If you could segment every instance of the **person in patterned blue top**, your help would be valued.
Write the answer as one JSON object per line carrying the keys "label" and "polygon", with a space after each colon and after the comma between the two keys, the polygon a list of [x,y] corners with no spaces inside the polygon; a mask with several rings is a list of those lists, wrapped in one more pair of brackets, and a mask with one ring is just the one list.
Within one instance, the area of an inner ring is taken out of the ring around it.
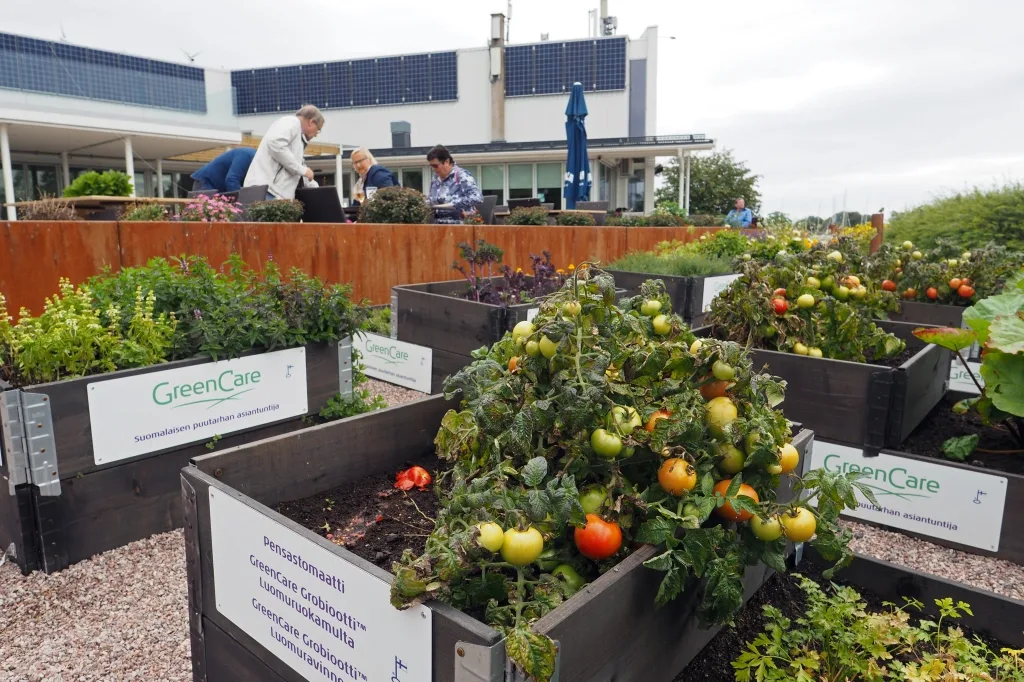
{"label": "person in patterned blue top", "polygon": [[465,216],[474,215],[483,201],[483,196],[475,180],[470,173],[458,166],[451,155],[445,147],[437,145],[428,152],[427,157],[428,163],[435,174],[429,189],[429,203],[436,207],[434,222],[440,224],[462,224]]}

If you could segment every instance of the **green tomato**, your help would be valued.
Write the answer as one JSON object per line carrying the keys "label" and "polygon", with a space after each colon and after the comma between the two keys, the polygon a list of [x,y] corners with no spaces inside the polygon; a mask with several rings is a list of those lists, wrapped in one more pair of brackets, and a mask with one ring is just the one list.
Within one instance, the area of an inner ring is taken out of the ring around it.
{"label": "green tomato", "polygon": [[586,584],[586,580],[569,564],[560,564],[551,571],[552,576],[560,579],[565,582],[572,592],[578,591],[582,586]]}
{"label": "green tomato", "polygon": [[811,357],[819,358],[823,358],[823,353],[820,348],[814,347],[810,347],[807,354]]}
{"label": "green tomato", "polygon": [[762,520],[759,516],[755,515],[749,519],[749,525],[754,535],[759,539],[765,542],[771,542],[777,540],[782,536],[783,530],[781,523],[777,516],[773,516],[766,520]]}
{"label": "green tomato", "polygon": [[726,429],[738,416],[738,411],[734,402],[729,397],[715,397],[707,403],[706,423],[711,431],[717,438],[722,439],[726,438]]}
{"label": "green tomato", "polygon": [[743,468],[745,460],[744,454],[741,450],[731,443],[720,443],[717,447],[721,459],[717,465],[722,472],[728,474],[735,474],[740,472]]}
{"label": "green tomato", "polygon": [[902,245],[902,249],[906,251],[911,251],[913,248],[913,244],[912,242],[908,240],[909,241],[904,241]]}
{"label": "green tomato", "polygon": [[770,339],[776,335],[777,331],[774,327],[770,325],[767,325],[762,329],[762,333],[765,339]]}
{"label": "green tomato", "polygon": [[751,431],[745,436],[743,445],[747,456],[751,456],[758,447],[761,438],[759,433],[755,431]]}
{"label": "green tomato", "polygon": [[817,278],[812,276],[807,278],[806,284],[810,287],[816,289],[820,289],[823,283]]}
{"label": "green tomato", "polygon": [[691,355],[696,355],[700,349],[703,345],[703,341],[698,338],[690,345],[689,351]]}
{"label": "green tomato", "polygon": [[608,490],[603,486],[596,485],[585,488],[581,493],[579,499],[582,506],[586,514],[595,513],[603,507],[608,497]]}
{"label": "green tomato", "polygon": [[745,261],[750,261],[752,257],[751,254],[747,253],[744,253],[742,259]]}
{"label": "green tomato", "polygon": [[838,263],[844,263],[844,258],[842,253],[838,251],[832,251],[827,254],[826,258],[831,261]]}
{"label": "green tomato", "polygon": [[830,290],[834,288],[835,282],[833,275],[829,275],[821,280],[821,288],[826,290]]}
{"label": "green tomato", "polygon": [[513,528],[508,529],[504,531],[503,543],[500,551],[503,559],[514,566],[521,567],[534,562],[542,553],[544,544],[542,534],[535,528],[531,527],[524,531]]}
{"label": "green tomato", "polygon": [[546,548],[533,563],[545,572],[550,572],[561,563],[561,559],[558,556],[558,554],[554,548]]}
{"label": "green tomato", "polygon": [[620,459],[627,459],[633,457],[635,453],[635,447],[631,446],[626,446],[623,450],[620,456]]}
{"label": "green tomato", "polygon": [[671,330],[671,325],[665,315],[659,314],[652,320],[655,333],[662,336],[669,334]]}
{"label": "green tomato", "polygon": [[972,255],[971,252],[965,252],[961,255],[961,259],[966,261],[970,259]]}
{"label": "green tomato", "polygon": [[958,265],[958,261],[955,259],[949,259],[947,264],[951,267],[955,267]]}
{"label": "green tomato", "polygon": [[860,285],[851,290],[852,297],[858,300],[863,300],[867,294],[867,290],[864,285]]}
{"label": "green tomato", "polygon": [[515,325],[512,332],[514,341],[518,342],[522,339],[524,339],[534,333],[535,328],[531,321],[521,321]]}
{"label": "green tomato", "polygon": [[554,357],[557,351],[558,343],[551,340],[545,335],[543,335],[539,343],[539,349],[541,353],[546,359],[550,359]]}
{"label": "green tomato", "polygon": [[569,317],[575,317],[579,315],[582,309],[581,304],[577,301],[569,301],[564,303],[561,309],[564,316]]}
{"label": "green tomato", "polygon": [[692,503],[686,503],[683,508],[683,516],[691,516],[695,517],[699,520],[701,520],[701,516],[700,511],[696,504]]}
{"label": "green tomato", "polygon": [[503,544],[504,538],[504,532],[500,525],[495,522],[484,522],[476,526],[479,531],[479,535],[476,541],[483,547],[492,552],[496,552],[500,550]]}
{"label": "green tomato", "polygon": [[730,381],[735,377],[736,373],[735,368],[728,364],[720,360],[716,360],[712,368],[712,373],[715,379],[722,381]]}
{"label": "green tomato", "polygon": [[591,444],[595,452],[600,456],[607,459],[615,459],[621,452],[623,448],[622,440],[617,435],[610,433],[604,429],[596,429],[591,436]]}
{"label": "green tomato", "polygon": [[631,434],[634,430],[642,424],[641,418],[636,409],[630,406],[614,406],[611,411],[612,420],[622,434],[627,435]]}
{"label": "green tomato", "polygon": [[530,340],[525,344],[526,352],[530,357],[537,357],[541,355],[540,346],[538,342],[534,340]]}
{"label": "green tomato", "polygon": [[641,313],[648,317],[653,317],[657,315],[661,309],[662,305],[659,300],[651,299],[647,299],[641,305]]}
{"label": "green tomato", "polygon": [[851,292],[849,288],[845,286],[839,286],[836,290],[836,295],[837,299],[843,301],[847,300],[850,296]]}
{"label": "green tomato", "polygon": [[916,260],[920,260],[923,259],[923,253],[920,251],[914,250],[911,255],[912,259]]}
{"label": "green tomato", "polygon": [[793,350],[795,354],[802,355],[808,355],[809,350],[807,346],[803,343],[797,342],[794,346]]}
{"label": "green tomato", "polygon": [[797,306],[802,309],[812,308],[815,304],[815,298],[810,294],[804,294],[799,296],[797,300]]}

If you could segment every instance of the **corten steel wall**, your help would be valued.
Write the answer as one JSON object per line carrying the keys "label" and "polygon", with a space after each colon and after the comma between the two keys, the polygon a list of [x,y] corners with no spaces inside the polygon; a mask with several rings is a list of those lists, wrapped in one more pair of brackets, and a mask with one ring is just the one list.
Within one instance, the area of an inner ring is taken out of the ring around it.
{"label": "corten steel wall", "polygon": [[354,295],[382,305],[389,302],[391,286],[457,279],[462,276],[450,266],[459,259],[457,243],[484,239],[505,249],[503,263],[529,271],[530,254],[549,250],[557,267],[588,260],[607,263],[631,251],[649,250],[665,240],[691,241],[722,228],[509,226],[348,224],[344,225],[307,223],[287,224],[75,221],[65,222],[0,222],[0,291],[6,296],[12,316],[24,305],[38,315],[46,297],[57,291],[58,277],[65,276],[77,284],[108,266],[115,268],[141,265],[154,256],[174,257],[186,254],[204,255],[215,265],[223,262],[233,252],[257,269],[270,257],[285,271],[294,266],[330,282],[352,282]]}

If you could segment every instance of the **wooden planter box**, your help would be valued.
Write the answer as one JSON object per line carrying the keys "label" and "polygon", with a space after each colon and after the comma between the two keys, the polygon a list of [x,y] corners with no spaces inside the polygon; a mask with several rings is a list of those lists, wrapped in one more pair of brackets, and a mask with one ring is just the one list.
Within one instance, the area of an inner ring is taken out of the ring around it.
{"label": "wooden planter box", "polygon": [[[155,366],[0,391],[3,437],[0,472],[0,548],[13,545],[19,566],[24,574],[37,569],[52,573],[96,554],[148,536],[183,526],[177,472],[197,454],[303,428],[302,416],[318,413],[327,400],[344,389],[351,391],[351,344],[348,340],[334,344],[320,344],[282,351],[277,355],[252,353],[239,360],[213,364],[209,359],[182,360]],[[209,411],[218,405],[191,404],[190,409],[165,414],[183,431],[197,430],[197,438],[176,437],[160,450],[156,439],[170,436],[161,426],[133,423],[125,426],[139,430],[134,438],[129,431],[95,441],[94,424],[102,423],[96,433],[112,434],[109,411],[105,418],[91,413],[90,391],[100,391],[100,404],[115,390],[134,400],[140,388],[125,388],[125,379],[147,377],[156,403],[157,384],[196,381],[188,378],[190,369],[211,366],[214,372],[250,366],[237,363],[265,363],[264,368],[291,361],[305,364],[306,390],[289,386],[283,393],[279,378],[270,378],[246,400],[266,401],[253,408],[238,395],[224,402],[223,414]],[[244,420],[242,429],[220,424],[237,419]],[[140,445],[123,446],[118,435]],[[305,400],[305,413],[295,415]],[[218,428],[212,437],[203,431]],[[274,418],[275,411],[287,416]],[[211,415],[219,420],[210,425]]]}
{"label": "wooden planter box", "polygon": [[680,315],[692,327],[703,325],[711,300],[734,280],[739,276],[734,274],[709,277],[692,277],[648,274],[613,270],[606,271],[613,276],[617,286],[624,288],[627,296],[634,296],[639,294],[643,283],[651,279],[659,279],[663,281],[671,301],[673,311]]}
{"label": "wooden planter box", "polygon": [[[775,351],[751,349],[754,368],[767,367],[766,372],[787,380],[786,399],[781,406],[787,418],[814,431],[815,438],[864,448],[870,452],[897,447],[941,399],[945,392],[950,370],[950,353],[940,347],[928,345],[913,336],[912,331],[921,325],[895,322],[877,321],[878,326],[904,340],[908,348],[916,350],[915,354],[898,368],[839,360],[814,358]],[[693,331],[699,336],[714,336],[713,327],[704,327]]]}
{"label": "wooden planter box", "polygon": [[909,301],[901,301],[899,312],[889,314],[889,320],[924,325],[958,328],[962,326],[962,316],[966,306],[959,306]]}
{"label": "wooden planter box", "polygon": [[[238,604],[260,596],[280,614],[287,614],[305,633],[315,626],[257,586],[266,569],[250,568],[262,561],[290,581],[299,569],[257,545],[249,557],[231,554],[240,518],[215,519],[211,511],[227,497],[249,517],[245,524],[256,529],[257,544],[277,543],[319,565],[317,569],[337,575],[359,573],[361,581],[392,581],[389,573],[269,509],[272,505],[321,493],[366,476],[392,472],[418,459],[428,465],[434,454],[433,440],[443,414],[456,403],[435,395],[419,401],[196,458],[181,474],[186,520],[186,539],[193,674],[194,682],[302,682],[308,679],[328,679],[299,674],[306,656],[272,640],[267,647],[256,640],[270,624],[256,610],[250,613],[255,625],[225,617],[216,592],[216,565],[240,566],[231,572],[231,592],[242,591]],[[696,591],[692,590],[659,611],[652,606],[662,575],[641,565],[659,550],[645,545],[535,624],[535,629],[559,642],[558,682],[589,682],[614,679],[620,682],[667,682],[692,659],[718,630],[699,630],[694,619]],[[430,675],[421,670],[397,676],[403,682],[430,680],[435,682],[522,681],[507,669],[501,635],[483,623],[440,602],[428,602]],[[382,651],[386,661],[398,637],[386,630],[375,635],[363,634],[358,651]],[[771,573],[760,565],[747,570],[745,595],[748,599]],[[378,616],[392,609],[383,593],[378,601],[364,606]],[[793,440],[799,451],[807,452],[814,435],[802,430]],[[347,608],[349,597],[335,595],[331,608]],[[213,541],[217,527],[222,529],[219,549]],[[779,499],[789,499],[793,491],[785,489]]]}

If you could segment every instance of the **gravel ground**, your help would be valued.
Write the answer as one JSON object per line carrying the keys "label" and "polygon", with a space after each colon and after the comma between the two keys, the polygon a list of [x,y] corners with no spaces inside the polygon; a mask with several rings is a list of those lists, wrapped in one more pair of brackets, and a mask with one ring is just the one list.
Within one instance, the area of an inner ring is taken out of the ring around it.
{"label": "gravel ground", "polygon": [[384,382],[368,378],[366,386],[372,395],[382,395],[387,402],[389,406],[394,406],[428,397],[427,394],[422,393]]}
{"label": "gravel ground", "polygon": [[840,522],[856,534],[851,546],[854,551],[885,561],[1012,598],[1024,601],[1024,567],[1007,561],[967,553],[871,526],[847,521]]}

